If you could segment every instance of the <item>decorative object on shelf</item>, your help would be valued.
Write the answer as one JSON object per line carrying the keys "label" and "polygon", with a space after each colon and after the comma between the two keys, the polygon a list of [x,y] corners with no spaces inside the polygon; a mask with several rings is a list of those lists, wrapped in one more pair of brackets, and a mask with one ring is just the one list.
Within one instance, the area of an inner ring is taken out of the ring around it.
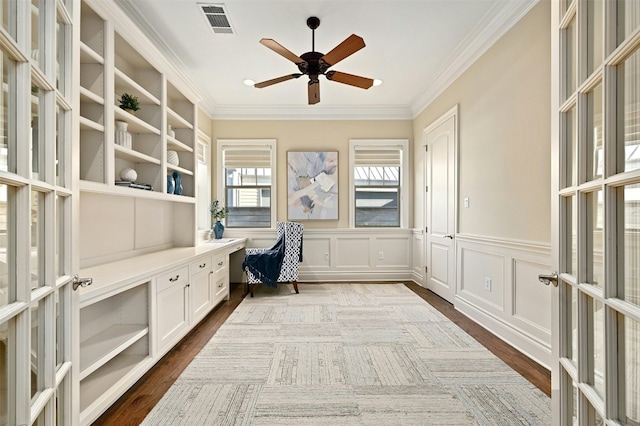
{"label": "decorative object on shelf", "polygon": [[138,98],[132,95],[125,92],[120,97],[118,101],[120,108],[125,110],[133,114],[140,109],[139,104]]}
{"label": "decorative object on shelf", "polygon": [[168,125],[167,135],[173,138],[175,138],[175,130],[173,130],[171,124]]}
{"label": "decorative object on shelf", "polygon": [[168,150],[167,153],[167,162],[172,165],[177,166],[179,165],[179,158],[178,153],[174,150]]}
{"label": "decorative object on shelf", "polygon": [[224,225],[219,221],[225,218],[228,214],[228,208],[221,206],[218,200],[214,200],[216,201],[212,202],[209,209],[212,217],[215,221],[212,228],[214,235],[215,239],[221,239],[224,231]]}
{"label": "decorative object on shelf", "polygon": [[175,182],[175,187],[174,194],[178,195],[182,195],[183,193],[182,177],[180,173],[178,172],[173,172],[172,176]]}
{"label": "decorative object on shelf", "polygon": [[135,182],[137,178],[137,173],[134,169],[130,168],[125,168],[120,171],[119,175],[122,180],[125,181],[131,182]]}
{"label": "decorative object on shelf", "polygon": [[216,239],[221,239],[223,236],[224,231],[225,227],[224,226],[220,221],[216,221],[213,226],[213,231],[215,240]]}
{"label": "decorative object on shelf", "polygon": [[173,194],[175,190],[175,181],[173,176],[171,175],[167,175],[167,193],[169,194]]}
{"label": "decorative object on shelf", "polygon": [[124,121],[116,120],[115,123],[116,128],[115,133],[115,143],[129,149],[133,148],[132,147],[132,135],[127,131],[128,127],[128,123]]}

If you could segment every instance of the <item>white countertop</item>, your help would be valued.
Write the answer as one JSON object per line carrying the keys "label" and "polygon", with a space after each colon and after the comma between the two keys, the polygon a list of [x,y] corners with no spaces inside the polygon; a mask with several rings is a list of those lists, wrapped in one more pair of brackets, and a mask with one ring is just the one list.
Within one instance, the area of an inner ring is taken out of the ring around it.
{"label": "white countertop", "polygon": [[199,246],[174,248],[111,262],[82,269],[79,273],[80,278],[93,278],[93,283],[86,287],[78,288],[81,308],[141,283],[149,280],[154,276],[182,265],[201,255],[221,253],[232,253],[245,247],[247,238],[226,238],[219,240],[213,240]]}

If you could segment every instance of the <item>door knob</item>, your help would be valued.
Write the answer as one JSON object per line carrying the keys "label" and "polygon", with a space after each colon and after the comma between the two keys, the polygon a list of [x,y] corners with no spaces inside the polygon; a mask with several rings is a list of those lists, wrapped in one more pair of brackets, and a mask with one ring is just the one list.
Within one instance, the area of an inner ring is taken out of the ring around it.
{"label": "door knob", "polygon": [[550,274],[540,274],[538,277],[539,281],[547,285],[553,284],[554,288],[558,286],[558,275],[556,271],[555,271]]}
{"label": "door knob", "polygon": [[452,239],[453,241],[454,237],[452,234],[446,234],[448,235],[444,235],[444,238]]}

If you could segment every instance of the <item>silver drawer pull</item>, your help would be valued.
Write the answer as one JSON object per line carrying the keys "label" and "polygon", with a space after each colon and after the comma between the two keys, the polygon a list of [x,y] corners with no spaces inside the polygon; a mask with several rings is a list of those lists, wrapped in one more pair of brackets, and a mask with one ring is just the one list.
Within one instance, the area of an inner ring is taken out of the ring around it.
{"label": "silver drawer pull", "polygon": [[170,283],[171,282],[174,282],[178,280],[179,278],[179,274],[174,277],[169,278]]}
{"label": "silver drawer pull", "polygon": [[200,264],[199,267],[200,269],[201,267],[201,269],[206,267],[206,263],[202,263],[204,264]]}

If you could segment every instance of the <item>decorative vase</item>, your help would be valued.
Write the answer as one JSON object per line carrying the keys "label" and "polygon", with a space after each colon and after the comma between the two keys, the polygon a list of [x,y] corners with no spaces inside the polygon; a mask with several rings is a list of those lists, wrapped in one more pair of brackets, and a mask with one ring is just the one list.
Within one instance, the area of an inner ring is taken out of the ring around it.
{"label": "decorative vase", "polygon": [[177,166],[179,165],[179,158],[178,153],[174,150],[168,150],[167,153],[167,162],[172,165]]}
{"label": "decorative vase", "polygon": [[173,172],[173,178],[175,182],[175,185],[174,194],[178,195],[182,195],[183,191],[182,178],[179,172]]}
{"label": "decorative vase", "polygon": [[167,175],[167,193],[169,194],[173,194],[175,190],[175,181],[173,176],[171,175]]}
{"label": "decorative vase", "polygon": [[129,149],[133,148],[132,147],[132,138],[131,134],[127,130],[129,123],[124,121],[116,120],[115,123],[116,128],[115,133],[115,143]]}
{"label": "decorative vase", "polygon": [[169,124],[168,126],[167,135],[172,138],[175,138],[175,130],[173,130],[171,125]]}
{"label": "decorative vase", "polygon": [[223,235],[225,227],[224,226],[219,220],[216,220],[216,221],[213,226],[213,230],[215,239],[221,239]]}
{"label": "decorative vase", "polygon": [[122,180],[125,181],[131,182],[135,182],[137,178],[137,173],[134,169],[130,168],[125,168],[120,171],[119,175]]}

